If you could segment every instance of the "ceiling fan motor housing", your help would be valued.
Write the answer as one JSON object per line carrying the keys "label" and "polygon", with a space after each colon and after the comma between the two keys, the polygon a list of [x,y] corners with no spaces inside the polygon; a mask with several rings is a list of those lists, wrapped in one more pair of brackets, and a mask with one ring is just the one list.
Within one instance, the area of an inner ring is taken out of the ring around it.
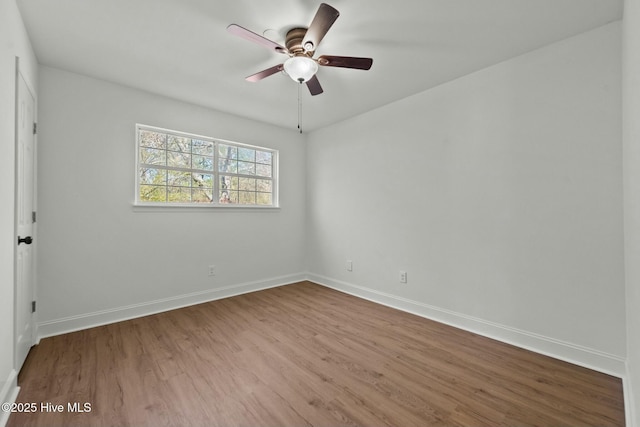
{"label": "ceiling fan motor housing", "polygon": [[305,55],[311,57],[313,54],[313,43],[309,42],[308,41],[307,45],[311,45],[311,50],[304,47],[302,43],[306,33],[308,29],[304,28],[293,28],[287,32],[285,45],[290,53],[294,56]]}

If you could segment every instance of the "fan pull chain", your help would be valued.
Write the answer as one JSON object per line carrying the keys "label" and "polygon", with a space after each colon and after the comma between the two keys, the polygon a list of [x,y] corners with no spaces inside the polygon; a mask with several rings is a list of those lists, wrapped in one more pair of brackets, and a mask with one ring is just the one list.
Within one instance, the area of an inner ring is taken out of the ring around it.
{"label": "fan pull chain", "polygon": [[302,133],[302,110],[301,93],[301,89],[303,81],[301,79],[298,86],[298,128],[301,135]]}

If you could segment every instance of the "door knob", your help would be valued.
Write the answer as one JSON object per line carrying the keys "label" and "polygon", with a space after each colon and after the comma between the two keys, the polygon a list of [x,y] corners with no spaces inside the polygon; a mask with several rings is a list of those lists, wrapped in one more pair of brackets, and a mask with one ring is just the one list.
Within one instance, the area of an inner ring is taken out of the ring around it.
{"label": "door knob", "polygon": [[28,245],[32,243],[33,241],[32,237],[30,236],[28,236],[24,238],[20,238],[20,236],[18,236],[18,244],[24,243]]}

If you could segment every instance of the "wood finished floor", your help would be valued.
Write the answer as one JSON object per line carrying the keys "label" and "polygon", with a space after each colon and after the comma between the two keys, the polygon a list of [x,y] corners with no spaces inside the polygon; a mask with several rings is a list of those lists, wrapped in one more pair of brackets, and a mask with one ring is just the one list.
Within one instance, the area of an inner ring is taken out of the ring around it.
{"label": "wood finished floor", "polygon": [[[624,426],[624,412],[621,380],[309,283],[301,283],[238,296],[151,316],[49,338],[32,349],[19,376],[20,393],[17,402],[64,404],[63,413],[13,413],[7,426],[385,426]],[[68,413],[67,402],[91,403],[91,412]]]}

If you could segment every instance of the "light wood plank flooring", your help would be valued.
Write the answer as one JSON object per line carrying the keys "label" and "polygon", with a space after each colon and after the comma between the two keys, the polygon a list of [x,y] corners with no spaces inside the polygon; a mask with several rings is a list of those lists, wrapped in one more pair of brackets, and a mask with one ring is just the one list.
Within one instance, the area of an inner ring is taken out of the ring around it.
{"label": "light wood plank flooring", "polygon": [[[19,377],[20,392],[18,402],[38,404],[36,413],[13,413],[7,426],[386,426],[624,426],[624,412],[621,380],[309,283],[304,282],[45,339],[32,350]],[[70,413],[68,403],[90,403],[91,412]],[[47,402],[64,405],[64,412],[42,412],[39,405]]]}

